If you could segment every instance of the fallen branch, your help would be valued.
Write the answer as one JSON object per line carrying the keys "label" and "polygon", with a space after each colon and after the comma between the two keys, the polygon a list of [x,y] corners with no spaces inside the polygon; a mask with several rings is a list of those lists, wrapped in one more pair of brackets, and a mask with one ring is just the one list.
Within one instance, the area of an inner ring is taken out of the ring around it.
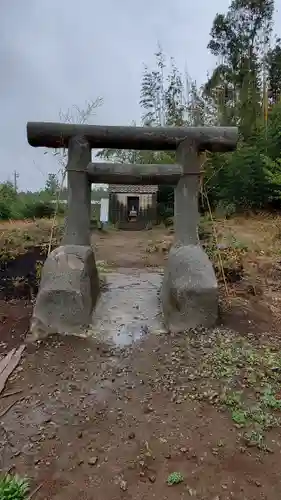
{"label": "fallen branch", "polygon": [[34,489],[28,497],[27,500],[32,500],[36,494],[42,487],[44,483],[41,483],[39,486]]}
{"label": "fallen branch", "polygon": [[6,415],[13,406],[25,399],[24,397],[21,398],[15,401],[6,407],[0,414],[0,418],[1,418]]}

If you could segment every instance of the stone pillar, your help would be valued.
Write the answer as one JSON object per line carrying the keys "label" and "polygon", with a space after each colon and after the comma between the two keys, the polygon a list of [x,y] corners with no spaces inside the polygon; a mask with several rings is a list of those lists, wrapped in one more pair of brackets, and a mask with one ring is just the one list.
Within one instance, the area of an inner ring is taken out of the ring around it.
{"label": "stone pillar", "polygon": [[199,213],[198,206],[198,194],[200,174],[200,159],[195,143],[185,140],[179,146],[177,150],[177,161],[182,167],[184,172],[175,189],[175,239],[169,254],[162,284],[161,299],[164,318],[167,328],[173,332],[181,332],[201,326],[209,327],[215,325],[218,314],[218,291],[217,282],[212,264],[200,244],[198,234]]}
{"label": "stone pillar", "polygon": [[68,203],[66,223],[62,245],[51,252],[43,266],[40,286],[31,320],[30,331],[26,340],[33,341],[41,339],[54,334],[73,334],[79,335],[84,334],[91,323],[93,308],[97,300],[100,288],[94,253],[90,243],[91,188],[86,168],[91,159],[91,149],[85,138],[77,137],[71,139],[69,145],[67,170],[68,180]]}
{"label": "stone pillar", "polygon": [[90,231],[91,209],[91,184],[88,177],[87,170],[87,166],[91,161],[91,149],[86,139],[82,137],[73,137],[70,141],[68,147],[67,179],[68,185],[68,203],[66,219],[65,232],[62,243],[64,245],[70,244],[75,245],[81,245],[90,246]]}

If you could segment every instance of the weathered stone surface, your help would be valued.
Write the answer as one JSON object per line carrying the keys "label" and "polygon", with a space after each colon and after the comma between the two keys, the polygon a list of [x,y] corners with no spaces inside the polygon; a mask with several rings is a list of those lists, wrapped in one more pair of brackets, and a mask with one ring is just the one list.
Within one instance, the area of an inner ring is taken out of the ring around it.
{"label": "weathered stone surface", "polygon": [[175,242],[169,254],[164,276],[161,293],[162,308],[166,327],[173,332],[181,332],[201,326],[212,326],[216,322],[218,314],[218,289],[215,274],[211,263],[207,255],[200,246],[198,235],[199,212],[198,207],[199,176],[201,165],[201,161],[196,142],[185,140],[179,146],[177,150],[177,161],[182,166],[184,174],[179,181],[175,189]]}
{"label": "weathered stone surface", "polygon": [[97,183],[129,185],[171,185],[176,185],[180,178],[183,172],[183,170],[181,166],[177,164],[151,164],[103,163],[99,162],[97,163],[89,163],[87,167],[87,171],[90,179],[93,183]]}
{"label": "weathered stone surface", "polygon": [[218,289],[216,277],[211,263],[208,257],[199,244],[195,245],[190,244],[185,246],[181,245],[172,247],[169,254],[161,291],[161,300],[165,324],[169,331],[176,333],[185,331],[199,326],[212,327],[216,322],[218,314]]}
{"label": "weathered stone surface", "polygon": [[67,176],[68,190],[68,201],[66,217],[65,232],[62,243],[64,245],[81,245],[90,246],[90,231],[91,209],[91,184],[86,170],[87,166],[91,159],[91,149],[86,139],[78,136],[73,138],[69,141],[68,150]]}
{"label": "weathered stone surface", "polygon": [[57,247],[48,257],[43,267],[40,287],[33,313],[30,330],[27,340],[32,341],[44,338],[49,335],[57,333],[62,334],[79,334],[84,333],[91,321],[91,314],[99,293],[99,281],[93,249],[89,246],[69,245]]}
{"label": "weathered stone surface", "polygon": [[72,137],[77,136],[84,136],[89,142],[91,148],[107,148],[147,150],[176,150],[180,141],[185,139],[196,140],[200,150],[206,150],[217,152],[231,151],[235,149],[238,139],[238,127],[232,127],[146,127],[124,126],[102,126],[83,124],[72,124],[37,122],[29,122],[27,125],[27,137],[30,145],[36,147],[46,147],[51,148],[68,147],[68,144]]}

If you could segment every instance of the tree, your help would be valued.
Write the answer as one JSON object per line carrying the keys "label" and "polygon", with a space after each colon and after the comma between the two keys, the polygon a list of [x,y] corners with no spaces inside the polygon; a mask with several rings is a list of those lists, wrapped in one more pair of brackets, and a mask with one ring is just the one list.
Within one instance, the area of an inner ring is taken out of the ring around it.
{"label": "tree", "polygon": [[211,39],[208,45],[209,50],[217,57],[219,62],[209,79],[205,87],[206,94],[212,97],[218,106],[221,124],[226,125],[238,124],[244,138],[249,137],[255,128],[261,114],[262,86],[262,66],[264,55],[264,48],[268,42],[272,28],[272,20],[274,8],[274,0],[232,0],[227,14],[216,14],[211,31]]}
{"label": "tree", "polygon": [[57,195],[60,189],[60,184],[58,180],[58,178],[56,174],[50,173],[48,176],[45,186],[45,190],[49,195],[53,197]]}
{"label": "tree", "polygon": [[[272,107],[269,111],[268,120],[264,120],[262,111],[263,97],[264,69],[268,70],[268,78],[272,88],[277,91],[281,82],[279,75],[279,42],[264,56],[264,44],[269,38],[273,8],[273,2],[268,0],[233,0],[227,14],[217,14],[213,24],[209,49],[219,58],[220,63],[215,69],[204,86],[200,87],[187,75],[183,76],[177,68],[172,58],[169,62],[160,49],[155,56],[155,64],[153,68],[145,67],[141,84],[140,103],[143,111],[142,118],[143,126],[212,125],[238,125],[240,129],[240,138],[237,151],[229,154],[208,154],[205,166],[205,183],[212,207],[219,203],[238,209],[265,207],[272,203],[280,203],[281,197],[281,103],[272,102]],[[172,152],[104,150],[100,153],[102,157],[115,162],[142,163],[173,163],[176,155]],[[173,187],[167,188],[160,187],[158,201],[161,213],[173,202]]]}
{"label": "tree", "polygon": [[[91,101],[86,101],[84,108],[74,105],[65,112],[61,111],[59,113],[59,117],[60,121],[64,123],[68,123],[83,124],[88,123],[95,114],[96,110],[103,104],[103,100],[100,96],[96,99]],[[66,174],[66,167],[68,156],[68,151],[65,149],[55,149],[52,153],[58,163],[59,167],[58,172],[55,174],[57,179],[61,176],[61,181],[59,182],[59,186],[56,192],[61,193],[66,190],[63,188]],[[46,154],[50,153],[48,149],[45,153]]]}
{"label": "tree", "polygon": [[[88,123],[95,115],[96,111],[103,104],[103,100],[100,96],[96,99],[91,101],[86,101],[85,105],[82,109],[78,105],[74,105],[63,113],[62,109],[59,113],[59,118],[61,122],[65,123],[84,124]],[[56,149],[53,151],[53,155],[59,163],[61,169],[64,171],[67,161],[67,150],[63,149]],[[49,152],[47,150],[46,154]]]}
{"label": "tree", "polygon": [[268,94],[270,106],[280,101],[281,95],[281,38],[277,39],[274,47],[269,49],[266,60],[267,63],[268,75],[269,90]]}
{"label": "tree", "polygon": [[7,182],[0,184],[0,219],[2,220],[6,220],[12,218],[13,218],[13,210],[15,203],[17,199],[17,193],[12,183],[8,181]]}
{"label": "tree", "polygon": [[[49,174],[49,175],[46,185],[46,191],[51,193],[52,195],[56,193],[57,196],[55,213],[59,208],[59,200],[61,196],[64,200],[67,196],[67,190],[64,186],[66,174],[66,168],[68,156],[68,151],[65,149],[54,149],[53,154],[59,165],[59,169],[57,174]],[[80,108],[76,105],[74,105],[65,112],[60,111],[59,116],[61,122],[68,123],[83,124],[88,123],[95,114],[96,109],[100,107],[103,103],[103,99],[100,97],[92,101],[86,102],[84,108]],[[56,180],[55,181],[54,177],[50,178],[51,176],[55,176]],[[47,150],[45,154],[49,154]],[[61,177],[60,181],[57,179]]]}
{"label": "tree", "polygon": [[140,104],[143,111],[142,120],[144,126],[163,126],[167,125],[172,126],[180,126],[184,124],[185,120],[185,113],[188,109],[187,104],[187,97],[183,78],[177,68],[173,58],[170,59],[170,66],[168,67],[166,63],[166,58],[160,47],[155,54],[155,66],[152,70],[145,66],[141,84],[140,99]]}

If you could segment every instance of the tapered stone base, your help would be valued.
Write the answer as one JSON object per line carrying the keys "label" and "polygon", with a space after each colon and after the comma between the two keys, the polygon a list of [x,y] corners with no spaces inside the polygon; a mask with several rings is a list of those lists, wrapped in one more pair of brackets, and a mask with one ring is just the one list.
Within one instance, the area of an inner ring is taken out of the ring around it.
{"label": "tapered stone base", "polygon": [[27,341],[31,341],[39,340],[53,334],[80,334],[85,332],[91,322],[92,311],[97,299],[99,292],[99,281],[93,249],[89,246],[65,245],[57,248],[49,255],[44,265],[42,272],[40,287],[37,297],[30,326],[30,332],[26,339]]}
{"label": "tapered stone base", "polygon": [[188,245],[186,246],[175,246],[171,248],[164,274],[161,293],[162,308],[166,327],[173,333],[182,332],[201,326],[210,327],[216,323],[218,316],[218,289],[216,277],[211,263],[208,257],[200,245]]}

